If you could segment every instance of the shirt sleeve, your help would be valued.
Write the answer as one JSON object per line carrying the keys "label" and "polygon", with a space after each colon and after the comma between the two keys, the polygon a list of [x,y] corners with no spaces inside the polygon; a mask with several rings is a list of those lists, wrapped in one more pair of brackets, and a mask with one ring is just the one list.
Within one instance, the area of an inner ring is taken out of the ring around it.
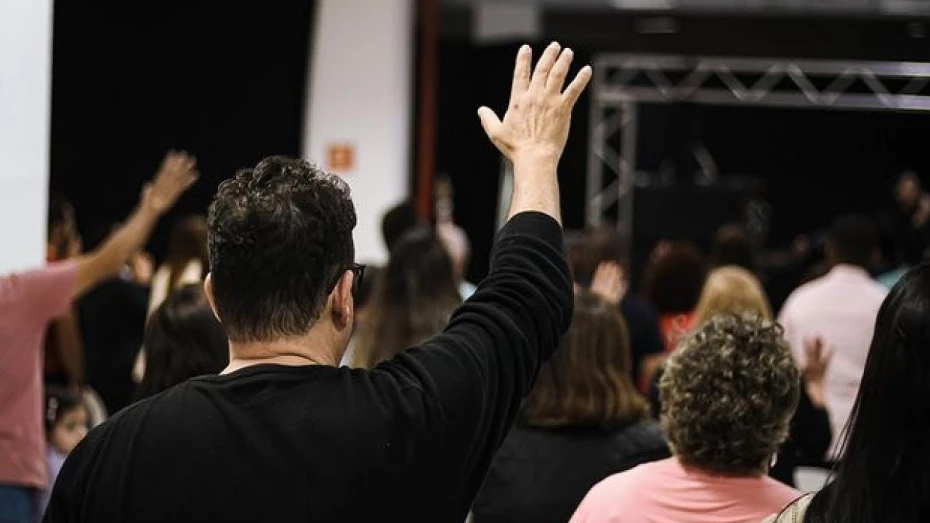
{"label": "shirt sleeve", "polygon": [[77,280],[77,263],[73,261],[66,261],[53,263],[41,268],[10,276],[6,278],[5,285],[0,285],[0,299],[9,299],[31,313],[33,316],[49,320],[63,315],[69,310],[75,293]]}
{"label": "shirt sleeve", "polygon": [[509,430],[519,410],[523,397],[529,392],[541,363],[553,353],[570,322],[573,304],[573,288],[564,250],[562,229],[554,219],[542,213],[526,212],[513,217],[499,233],[492,255],[490,273],[473,296],[454,313],[446,330],[417,348],[406,352],[375,369],[374,373],[386,373],[422,389],[428,403],[435,405],[434,436],[441,438],[437,466],[452,467],[447,473],[461,482],[463,500],[470,501],[478,490],[493,456]]}

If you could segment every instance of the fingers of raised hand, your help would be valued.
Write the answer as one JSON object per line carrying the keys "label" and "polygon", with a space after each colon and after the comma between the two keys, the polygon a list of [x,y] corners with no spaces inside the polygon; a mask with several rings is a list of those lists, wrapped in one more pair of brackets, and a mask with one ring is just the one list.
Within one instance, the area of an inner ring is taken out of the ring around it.
{"label": "fingers of raised hand", "polygon": [[553,67],[560,54],[561,46],[556,42],[552,42],[545,50],[541,56],[536,66],[531,79],[529,89],[532,90],[543,90],[547,84],[548,78]]}
{"label": "fingers of raised hand", "polygon": [[518,52],[515,65],[512,87],[511,98],[511,104],[521,94],[529,88],[532,59],[532,49],[527,45],[523,45]]}
{"label": "fingers of raised hand", "polygon": [[586,65],[577,73],[575,77],[562,94],[562,99],[564,103],[570,107],[573,107],[591,79],[593,73],[591,67]]}
{"label": "fingers of raised hand", "polygon": [[557,94],[561,93],[563,87],[574,56],[572,49],[565,48],[558,57],[546,81],[545,89],[551,93]]}

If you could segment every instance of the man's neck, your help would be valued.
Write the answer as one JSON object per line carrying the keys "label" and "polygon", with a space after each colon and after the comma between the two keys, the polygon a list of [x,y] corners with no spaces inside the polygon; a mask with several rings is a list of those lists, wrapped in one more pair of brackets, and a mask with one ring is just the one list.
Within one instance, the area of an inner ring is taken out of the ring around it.
{"label": "man's neck", "polygon": [[338,366],[339,362],[332,344],[310,336],[263,342],[230,342],[230,359],[229,364],[221,373],[228,374],[250,366],[269,364],[287,366],[306,366],[311,365]]}

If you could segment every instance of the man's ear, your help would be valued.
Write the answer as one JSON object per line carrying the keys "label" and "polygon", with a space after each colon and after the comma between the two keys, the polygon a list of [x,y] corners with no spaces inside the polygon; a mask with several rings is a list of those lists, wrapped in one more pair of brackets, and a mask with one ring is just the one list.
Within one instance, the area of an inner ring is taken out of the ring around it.
{"label": "man's ear", "polygon": [[350,271],[344,271],[342,276],[331,294],[332,304],[332,312],[333,320],[337,327],[341,329],[351,326],[351,322],[353,321],[354,307],[352,291],[355,275]]}
{"label": "man's ear", "polygon": [[212,280],[212,273],[208,273],[205,279],[204,286],[204,292],[209,305],[218,321],[222,324],[222,321],[219,315],[218,310],[215,303],[214,292]]}

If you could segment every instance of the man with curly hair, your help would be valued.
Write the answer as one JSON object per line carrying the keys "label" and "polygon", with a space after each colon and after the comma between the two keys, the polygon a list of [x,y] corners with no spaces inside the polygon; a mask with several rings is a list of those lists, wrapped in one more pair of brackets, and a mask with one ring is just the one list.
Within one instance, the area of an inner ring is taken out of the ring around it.
{"label": "man with curly hair", "polygon": [[209,213],[210,272],[205,291],[230,340],[230,365],[221,375],[197,378],[130,407],[87,436],[62,469],[46,521],[139,522],[304,522],[347,521],[462,522],[543,361],[553,353],[572,316],[572,285],[564,253],[556,169],[568,135],[571,110],[592,74],[587,66],[565,87],[573,52],[552,43],[531,72],[531,50],[525,45],[518,54],[509,108],[502,122],[489,108],[478,110],[482,125],[496,147],[514,163],[515,186],[509,220],[497,238],[489,275],[471,299],[454,313],[445,332],[371,370],[338,369],[353,327],[353,290],[363,272],[355,262],[352,233],[357,217],[345,182],[302,161],[270,157],[222,184]]}
{"label": "man with curly hair", "polygon": [[590,491],[572,519],[573,523],[606,522],[645,523],[670,521],[696,523],[755,523],[799,497],[800,493],[766,475],[779,446],[787,438],[790,419],[797,405],[799,392],[799,373],[780,326],[756,316],[718,315],[688,335],[668,361],[660,386],[663,425],[673,454],[673,458],[644,465],[604,480]]}

